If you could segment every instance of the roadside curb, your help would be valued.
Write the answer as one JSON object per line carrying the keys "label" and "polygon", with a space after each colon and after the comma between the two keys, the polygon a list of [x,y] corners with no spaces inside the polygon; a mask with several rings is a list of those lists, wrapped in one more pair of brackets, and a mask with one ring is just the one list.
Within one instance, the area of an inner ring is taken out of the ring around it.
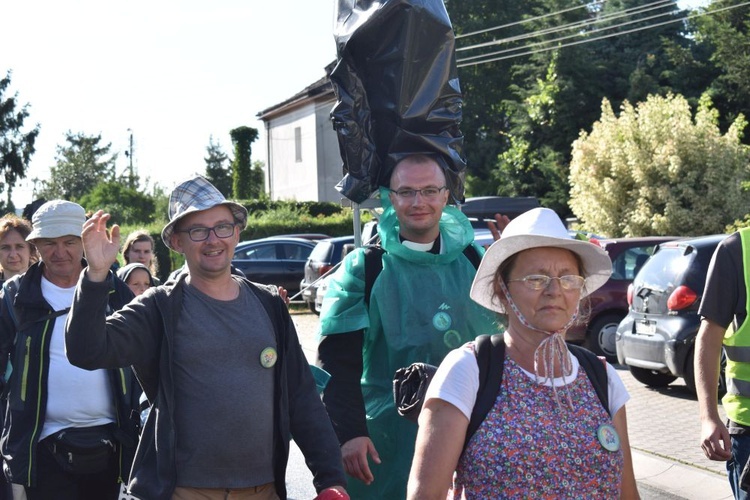
{"label": "roadside curb", "polygon": [[674,495],[679,498],[689,500],[730,500],[734,499],[727,477],[713,472],[677,462],[644,452],[632,449],[633,464],[636,480],[639,485],[644,484],[655,489]]}

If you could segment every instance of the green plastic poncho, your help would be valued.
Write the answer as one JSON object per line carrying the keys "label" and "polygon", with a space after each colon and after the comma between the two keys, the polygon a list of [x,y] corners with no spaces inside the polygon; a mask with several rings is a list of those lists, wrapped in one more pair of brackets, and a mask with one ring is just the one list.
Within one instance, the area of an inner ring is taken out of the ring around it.
{"label": "green plastic poncho", "polygon": [[449,206],[444,209],[440,223],[441,240],[441,255],[417,251],[404,247],[399,240],[398,219],[385,191],[381,193],[384,209],[378,229],[385,252],[382,257],[383,269],[372,286],[369,308],[364,304],[364,250],[360,248],[348,255],[341,267],[331,280],[321,313],[321,335],[343,334],[364,329],[362,391],[366,408],[368,431],[382,461],[381,465],[369,463],[376,480],[369,486],[351,478],[346,489],[353,499],[397,499],[405,497],[407,481],[413,455],[417,426],[398,415],[394,405],[392,383],[395,371],[414,362],[423,362],[439,365],[448,352],[482,334],[496,332],[496,316],[470,299],[469,292],[476,270],[463,253],[466,246],[473,243],[473,230],[469,221],[457,208]]}

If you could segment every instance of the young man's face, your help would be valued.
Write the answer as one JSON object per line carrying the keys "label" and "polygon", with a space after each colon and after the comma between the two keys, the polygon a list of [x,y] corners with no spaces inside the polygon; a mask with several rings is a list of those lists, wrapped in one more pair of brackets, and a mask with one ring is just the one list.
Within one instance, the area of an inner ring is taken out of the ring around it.
{"label": "young man's face", "polygon": [[[443,209],[447,203],[449,194],[444,173],[438,164],[434,160],[416,162],[408,158],[399,163],[394,170],[391,179],[390,190],[390,199],[396,212],[400,227],[400,235],[408,240],[421,243],[428,243],[433,241],[439,236],[439,223]],[[393,192],[402,192],[406,190],[420,190],[429,188],[439,189],[438,193],[432,197],[426,196],[422,193],[414,193],[414,196],[401,196]]]}
{"label": "young man's face", "polygon": [[[184,254],[191,275],[195,277],[211,277],[230,271],[234,250],[239,240],[240,229],[236,224],[231,210],[227,206],[220,205],[210,209],[189,214],[178,223],[172,236],[172,245],[175,250]],[[219,238],[214,230],[209,231],[207,239],[200,241],[193,241],[188,231],[198,228],[214,228],[229,225],[233,227],[231,235],[225,238]]]}

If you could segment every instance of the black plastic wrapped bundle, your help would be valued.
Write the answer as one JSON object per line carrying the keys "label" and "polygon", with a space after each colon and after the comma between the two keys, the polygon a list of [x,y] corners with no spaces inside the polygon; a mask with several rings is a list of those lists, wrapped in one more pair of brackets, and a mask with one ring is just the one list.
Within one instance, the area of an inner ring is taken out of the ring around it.
{"label": "black plastic wrapped bundle", "polygon": [[442,0],[338,0],[335,34],[338,62],[330,77],[338,100],[331,113],[334,128],[337,133],[345,175],[336,188],[350,200],[360,203],[366,199],[380,186],[388,186],[393,168],[400,159],[411,154],[420,153],[433,155],[444,169],[453,199],[463,201],[463,173],[467,165],[462,152],[463,137],[459,129],[462,113],[462,100],[455,60],[455,38],[448,15]]}
{"label": "black plastic wrapped bundle", "polygon": [[412,365],[398,369],[394,375],[393,385],[394,401],[397,411],[400,416],[404,417],[413,422],[417,423],[424,401],[428,387],[437,370],[436,366],[424,363],[413,363]]}

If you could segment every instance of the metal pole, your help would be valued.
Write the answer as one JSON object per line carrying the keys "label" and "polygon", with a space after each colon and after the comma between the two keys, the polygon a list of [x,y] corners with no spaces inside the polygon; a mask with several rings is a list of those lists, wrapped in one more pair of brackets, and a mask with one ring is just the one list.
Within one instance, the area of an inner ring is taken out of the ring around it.
{"label": "metal pole", "polygon": [[131,130],[129,141],[129,184],[132,189],[136,188],[134,184],[135,184],[134,180],[135,180],[133,168],[133,135]]}
{"label": "metal pole", "polygon": [[356,248],[362,247],[361,215],[360,211],[361,209],[360,204],[352,202],[353,217],[353,222],[354,244]]}

